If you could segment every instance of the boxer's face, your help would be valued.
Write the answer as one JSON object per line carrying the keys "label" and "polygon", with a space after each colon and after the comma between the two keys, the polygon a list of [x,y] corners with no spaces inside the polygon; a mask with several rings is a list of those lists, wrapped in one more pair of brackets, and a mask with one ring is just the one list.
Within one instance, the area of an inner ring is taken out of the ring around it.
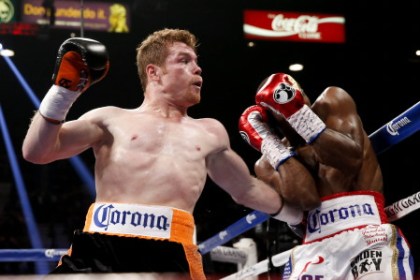
{"label": "boxer's face", "polygon": [[171,97],[182,106],[189,107],[200,102],[201,96],[202,79],[201,74],[202,71],[197,62],[197,56],[193,49],[181,42],[176,42],[168,47],[168,55],[161,69],[161,81],[165,91],[173,96]]}

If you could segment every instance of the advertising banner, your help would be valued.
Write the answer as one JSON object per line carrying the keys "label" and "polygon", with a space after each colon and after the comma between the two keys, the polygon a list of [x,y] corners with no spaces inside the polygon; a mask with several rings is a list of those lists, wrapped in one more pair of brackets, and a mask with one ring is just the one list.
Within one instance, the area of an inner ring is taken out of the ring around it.
{"label": "advertising banner", "polygon": [[243,28],[245,38],[255,40],[272,40],[295,41],[333,43],[345,43],[345,18],[339,15],[303,13],[295,12],[269,11],[253,10],[244,10],[244,23]]}
{"label": "advertising banner", "polygon": [[[129,32],[130,28],[130,14],[128,5],[123,3],[111,2],[90,2],[85,1],[81,7],[81,1],[49,0],[22,0],[22,22],[30,23],[34,23],[42,25],[49,25],[54,28],[73,29],[80,29],[83,23],[84,30],[90,30],[112,32]],[[83,10],[83,18],[82,15],[82,8]]]}

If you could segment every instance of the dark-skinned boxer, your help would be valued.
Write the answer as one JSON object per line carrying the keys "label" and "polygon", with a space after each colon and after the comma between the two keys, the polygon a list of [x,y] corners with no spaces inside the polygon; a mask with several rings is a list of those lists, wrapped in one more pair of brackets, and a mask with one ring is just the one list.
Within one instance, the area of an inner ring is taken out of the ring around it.
{"label": "dark-skinned boxer", "polygon": [[[303,243],[292,250],[290,258],[284,269],[283,279],[413,279],[413,264],[409,246],[398,228],[388,222],[384,210],[383,184],[381,170],[367,134],[365,132],[354,101],[346,91],[337,87],[327,87],[312,104],[299,85],[291,76],[283,73],[277,73],[271,75],[262,82],[256,93],[256,104],[246,109],[240,118],[239,129],[245,140],[262,153],[262,157],[256,162],[255,169],[257,176],[274,186],[286,201],[301,208],[307,214],[301,224],[304,228]],[[293,224],[292,228],[297,229],[299,225]]]}

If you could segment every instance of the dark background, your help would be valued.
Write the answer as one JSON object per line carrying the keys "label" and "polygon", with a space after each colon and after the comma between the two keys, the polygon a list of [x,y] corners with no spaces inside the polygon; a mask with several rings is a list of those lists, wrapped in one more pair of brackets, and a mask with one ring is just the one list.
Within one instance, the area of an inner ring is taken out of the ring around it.
{"label": "dark background", "polygon": [[[151,32],[164,27],[189,29],[199,37],[199,63],[203,70],[202,103],[190,110],[191,117],[214,117],[224,123],[230,135],[232,147],[245,159],[251,170],[259,155],[241,139],[237,130],[238,117],[244,109],[252,104],[256,87],[267,76],[274,72],[287,72],[289,63],[300,62],[305,65],[304,71],[292,74],[312,100],[326,87],[333,85],[343,87],[354,97],[367,133],[371,133],[419,101],[420,91],[420,59],[415,57],[414,52],[420,45],[420,1],[374,1],[292,0],[272,1],[206,0],[199,1],[187,0],[142,0],[127,2],[131,7],[131,33],[125,34],[85,31],[84,35],[102,42],[109,48],[111,68],[108,76],[80,97],[69,113],[68,119],[77,118],[80,114],[98,106],[113,105],[130,108],[138,107],[143,99],[135,63],[135,51],[137,44]],[[85,213],[92,199],[70,163],[66,159],[42,167],[23,161],[20,151],[23,138],[35,108],[4,60],[0,58],[0,101],[26,187],[46,248],[67,248],[73,229],[83,225]],[[242,32],[242,14],[244,9],[253,9],[342,14],[346,19],[346,44],[301,43],[257,41],[255,48],[249,48]],[[43,30],[38,36],[23,36],[1,35],[0,41],[5,47],[14,49],[17,54],[11,59],[40,100],[49,88],[58,46],[74,32],[79,36],[79,31],[60,30],[52,28]],[[418,192],[419,151],[417,146],[420,137],[417,133],[378,156],[384,175],[386,200],[388,204]],[[0,248],[30,248],[13,177],[4,142],[0,142]],[[198,241],[204,241],[246,214],[249,210],[233,203],[230,197],[209,180],[195,211]],[[277,253],[292,246],[296,239],[282,225],[272,222],[244,234],[257,240],[263,258],[272,249]],[[418,259],[420,244],[418,229],[418,213],[415,212],[394,223],[401,227],[412,247],[414,258]],[[22,273],[30,273],[31,265],[0,264],[4,273],[18,270]],[[89,151],[80,156],[87,166],[92,170],[93,154]],[[210,264],[208,270],[233,271],[236,267]]]}

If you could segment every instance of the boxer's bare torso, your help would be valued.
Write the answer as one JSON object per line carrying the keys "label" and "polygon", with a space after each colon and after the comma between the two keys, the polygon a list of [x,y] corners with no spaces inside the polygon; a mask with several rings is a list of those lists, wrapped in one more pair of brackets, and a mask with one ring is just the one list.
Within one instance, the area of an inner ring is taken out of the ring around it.
{"label": "boxer's bare torso", "polygon": [[207,177],[206,158],[226,148],[227,139],[221,125],[213,119],[195,119],[177,114],[173,116],[167,116],[140,108],[132,110],[126,110],[113,107],[107,107],[92,112],[84,116],[81,120],[92,119],[101,130],[101,139],[93,144],[93,148],[96,159],[95,171],[96,177],[97,201],[108,201],[133,203],[167,205],[187,210],[192,212],[195,204],[203,189]]}
{"label": "boxer's bare torso", "polygon": [[[193,119],[187,115],[188,108],[199,103],[203,80],[194,49],[183,42],[173,42],[167,46],[167,56],[162,66],[146,64],[147,81],[142,104],[136,109],[126,109],[108,106],[91,110],[76,120],[59,123],[51,123],[38,112],[34,117],[29,128],[22,147],[24,158],[34,163],[43,164],[74,156],[92,147],[96,158],[95,167],[96,201],[134,203],[175,207],[192,213],[195,205],[203,189],[207,176],[232,196],[237,203],[268,213],[274,213],[281,207],[280,195],[268,185],[252,176],[246,164],[238,154],[231,149],[228,133],[220,122],[211,118]],[[49,92],[47,105],[54,110],[56,94]]]}

